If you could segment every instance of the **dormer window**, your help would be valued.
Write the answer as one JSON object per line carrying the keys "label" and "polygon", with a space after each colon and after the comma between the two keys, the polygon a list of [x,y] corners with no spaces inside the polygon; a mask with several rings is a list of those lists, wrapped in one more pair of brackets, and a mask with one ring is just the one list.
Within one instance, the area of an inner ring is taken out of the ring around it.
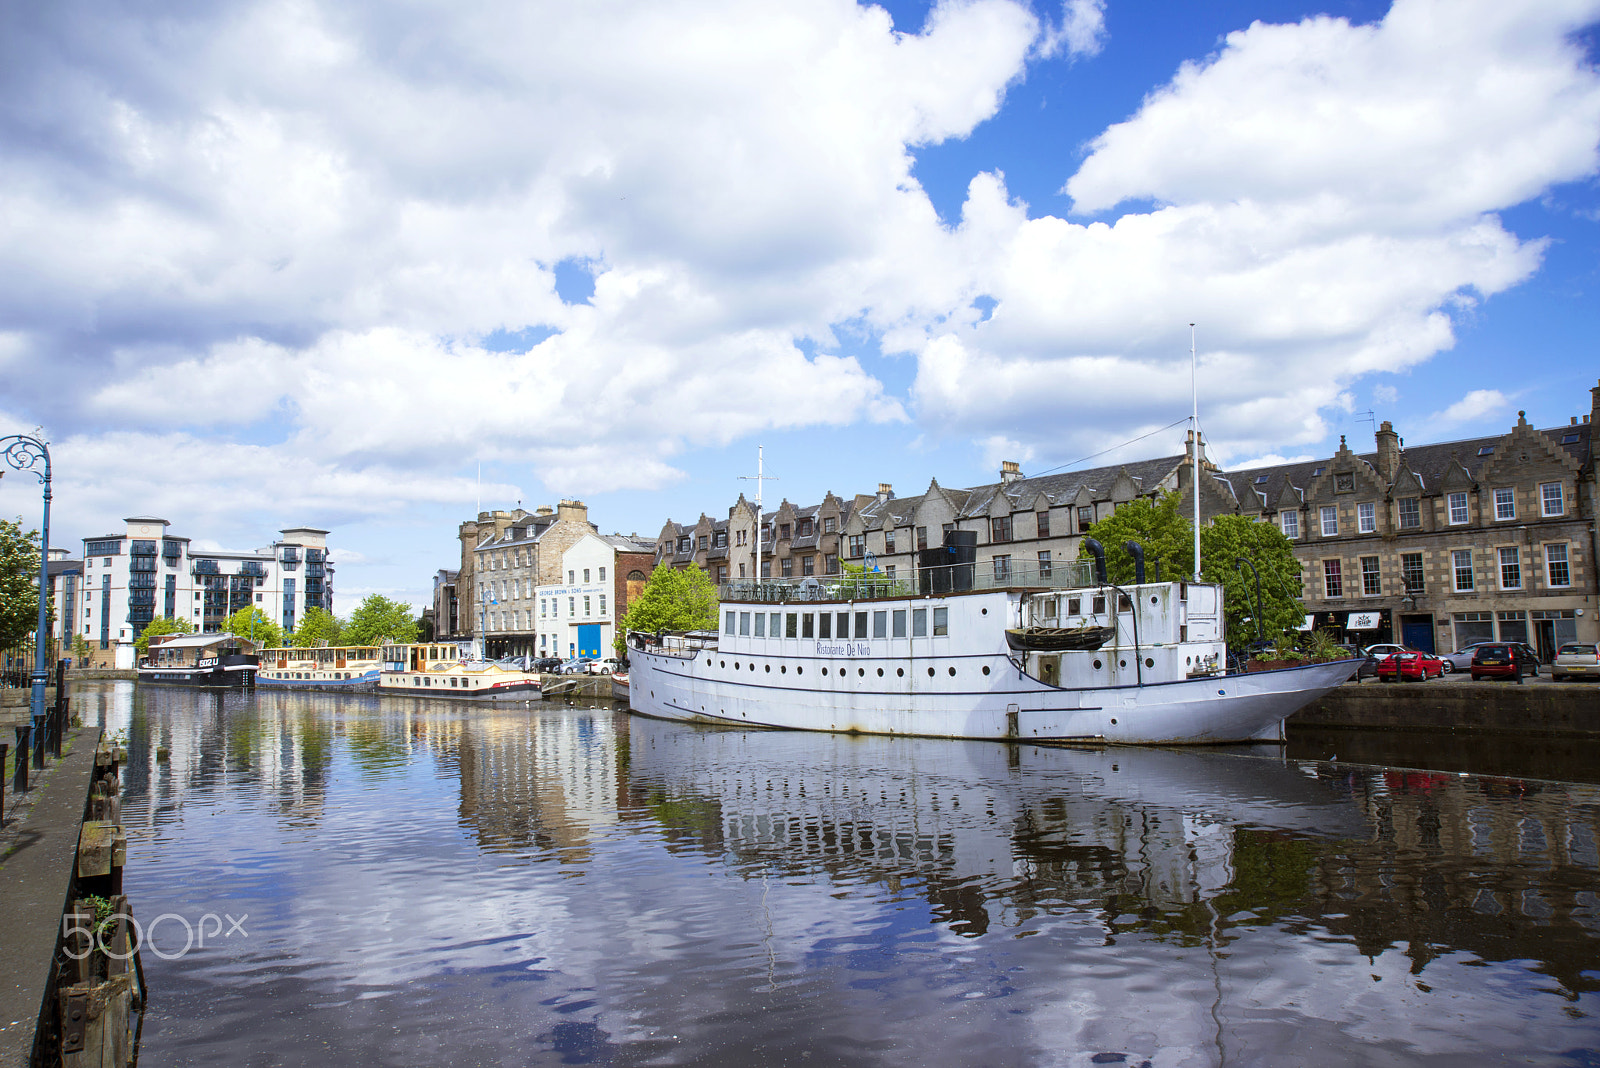
{"label": "dormer window", "polygon": [[1560,441],[1564,445],[1577,443],[1580,439],[1580,434],[1576,431],[1565,434]]}
{"label": "dormer window", "polygon": [[812,519],[801,519],[798,525],[798,536],[802,538],[812,537],[814,530],[814,524]]}
{"label": "dormer window", "polygon": [[1254,481],[1255,485],[1261,485],[1267,483],[1271,475],[1263,474],[1256,477]]}
{"label": "dormer window", "polygon": [[1488,456],[1493,454],[1494,450],[1494,446],[1490,445],[1481,446],[1477,453],[1478,456]]}
{"label": "dormer window", "polygon": [[1324,474],[1325,470],[1325,467],[1319,467],[1315,468],[1312,473],[1313,477],[1318,477]]}

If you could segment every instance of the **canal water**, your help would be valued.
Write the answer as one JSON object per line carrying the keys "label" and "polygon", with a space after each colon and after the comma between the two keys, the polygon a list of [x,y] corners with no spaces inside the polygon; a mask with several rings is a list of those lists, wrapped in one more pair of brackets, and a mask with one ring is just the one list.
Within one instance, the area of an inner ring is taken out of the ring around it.
{"label": "canal water", "polygon": [[75,697],[81,714],[128,738],[124,817],[129,839],[126,889],[149,932],[144,964],[151,995],[140,1038],[141,1065],[254,1064],[938,1065],[1600,1064],[1600,786],[1331,762],[1265,749],[1237,751],[1100,750],[704,729],[559,704],[498,708],[377,696],[213,693],[117,684],[87,687]]}

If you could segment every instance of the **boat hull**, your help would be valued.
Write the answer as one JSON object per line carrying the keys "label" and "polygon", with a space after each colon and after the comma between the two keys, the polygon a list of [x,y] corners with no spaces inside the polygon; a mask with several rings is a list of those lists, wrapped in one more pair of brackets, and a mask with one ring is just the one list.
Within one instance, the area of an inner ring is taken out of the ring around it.
{"label": "boat hull", "polygon": [[254,685],[258,665],[256,656],[233,655],[221,657],[203,658],[196,665],[159,667],[141,666],[137,669],[137,681],[147,684],[218,688],[244,688]]}
{"label": "boat hull", "polygon": [[380,695],[480,701],[530,701],[542,699],[541,678],[531,674],[509,673],[504,677],[448,673],[393,672],[384,670],[380,675],[377,691]]}
{"label": "boat hull", "polygon": [[629,706],[636,712],[664,719],[805,730],[968,739],[1079,742],[1156,745],[1282,741],[1282,720],[1351,678],[1361,662],[1346,660],[1244,675],[1208,676],[1160,683],[1092,688],[1055,687],[1025,675],[1004,655],[962,657],[960,676],[981,681],[964,687],[954,675],[924,676],[917,669],[900,675],[894,665],[880,677],[881,664],[868,662],[826,677],[783,672],[777,682],[765,663],[752,672],[744,656],[735,661],[714,650],[686,656],[638,648],[631,650]]}

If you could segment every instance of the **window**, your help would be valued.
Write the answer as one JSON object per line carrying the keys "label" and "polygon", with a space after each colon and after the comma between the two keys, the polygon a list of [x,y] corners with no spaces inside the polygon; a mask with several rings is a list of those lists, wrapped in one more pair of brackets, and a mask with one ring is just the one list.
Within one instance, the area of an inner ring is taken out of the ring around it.
{"label": "window", "polygon": [[922,608],[912,609],[912,637],[927,637],[927,610]]}
{"label": "window", "polygon": [[1376,596],[1381,594],[1381,575],[1379,558],[1375,556],[1361,557],[1363,596]]}
{"label": "window", "polygon": [[[859,639],[867,638],[868,613],[863,611],[854,613],[854,636]],[[840,613],[840,631],[841,637],[848,637],[850,633],[849,625],[850,619],[849,613]]]}
{"label": "window", "polygon": [[952,522],[942,524],[941,530],[943,535],[946,537],[957,529],[957,524]]}
{"label": "window", "polygon": [[1092,506],[1079,506],[1077,510],[1078,533],[1086,533],[1092,527],[1094,520]]}
{"label": "window", "polygon": [[567,582],[569,586],[575,584],[575,572],[572,570],[568,570],[568,577]]}
{"label": "window", "polygon": [[809,612],[803,614],[801,618],[801,623],[802,627],[801,634],[802,638],[810,639],[815,637],[814,624],[814,614]]}
{"label": "window", "polygon": [[872,636],[874,639],[887,637],[888,611],[874,611],[872,620],[873,628]]}
{"label": "window", "polygon": [[1038,573],[1040,578],[1047,578],[1051,577],[1052,571],[1051,551],[1046,550],[1038,552]]}
{"label": "window", "polygon": [[1336,559],[1324,560],[1325,598],[1338,598],[1343,596],[1342,589],[1341,561]]}
{"label": "window", "polygon": [[1046,537],[1050,536],[1050,518],[1048,510],[1036,513],[1036,536],[1041,537]]}
{"label": "window", "polygon": [[1008,581],[1010,572],[1010,555],[995,555],[993,561],[994,581],[999,582]]}
{"label": "window", "polygon": [[1422,553],[1404,553],[1401,557],[1402,580],[1405,588],[1405,592],[1409,594],[1419,594],[1424,592],[1425,582]]}
{"label": "window", "polygon": [[1498,550],[1500,569],[1500,588],[1504,590],[1521,589],[1520,552],[1517,547],[1503,547]]}
{"label": "window", "polygon": [[712,546],[716,548],[727,548],[727,535],[725,531],[716,531],[713,534]]}
{"label": "window", "polygon": [[540,608],[540,617],[544,619],[547,615],[546,604],[546,599],[541,598],[539,602]]}
{"label": "window", "polygon": [[1478,456],[1485,456],[1492,455],[1494,451],[1494,445],[1486,445],[1481,447],[1480,447],[1477,453]]}
{"label": "window", "polygon": [[790,612],[785,614],[785,636],[788,638],[794,638],[798,637],[798,614]]}
{"label": "window", "polygon": [[775,612],[770,613],[769,636],[775,638],[780,637],[781,631],[780,627],[781,621],[781,613]]}
{"label": "window", "polygon": [[1495,517],[1497,521],[1516,519],[1515,497],[1514,490],[1507,488],[1494,490],[1495,512]]}
{"label": "window", "polygon": [[832,634],[833,614],[825,612],[820,614],[818,625],[818,638],[822,640],[828,640],[832,638]]}
{"label": "window", "polygon": [[781,577],[788,578],[793,577],[793,561],[791,557],[784,557],[781,561],[781,565],[780,569]]}
{"label": "window", "polygon": [[1564,544],[1544,545],[1544,553],[1547,572],[1547,584],[1552,587],[1564,587],[1570,585],[1570,574],[1568,560],[1568,546]]}
{"label": "window", "polygon": [[1528,639],[1526,611],[1502,611],[1498,614],[1499,632],[1499,641],[1527,643]]}
{"label": "window", "polygon": [[1372,533],[1376,531],[1375,502],[1364,502],[1357,505],[1358,519],[1358,532],[1365,534]]}
{"label": "window", "polygon": [[678,553],[686,553],[691,552],[692,544],[692,538],[687,536],[680,539],[678,543]]}
{"label": "window", "polygon": [[[698,549],[703,551],[708,549],[708,536],[704,535],[700,535],[698,538]],[[571,580],[569,577],[569,583]]]}
{"label": "window", "polygon": [[735,612],[731,611],[725,611],[725,622],[724,633],[732,636],[735,632]]}
{"label": "window", "polygon": [[1540,484],[1542,511],[1543,516],[1559,516],[1564,514],[1564,503],[1563,486],[1560,482]]}
{"label": "window", "polygon": [[592,615],[591,606],[591,596],[586,595],[583,597],[584,607],[584,616],[588,617]]}
{"label": "window", "polygon": [[906,609],[893,610],[892,617],[892,636],[895,638],[902,638],[906,637]]}
{"label": "window", "polygon": [[1453,550],[1452,555],[1452,565],[1454,581],[1454,591],[1459,592],[1472,592],[1475,588],[1471,550]]}
{"label": "window", "polygon": [[1447,500],[1449,521],[1450,525],[1460,525],[1468,522],[1467,494],[1463,492],[1448,493]]}
{"label": "window", "polygon": [[1478,642],[1492,641],[1494,637],[1492,614],[1487,612],[1474,612],[1454,614],[1455,646],[1457,650]]}
{"label": "window", "polygon": [[789,540],[791,536],[791,525],[787,523],[779,524],[779,536],[781,540]]}
{"label": "window", "polygon": [[933,636],[948,636],[948,608],[938,607],[933,610]]}
{"label": "window", "polygon": [[1299,538],[1299,529],[1298,512],[1294,510],[1286,510],[1279,513],[1280,526],[1285,537],[1293,540]]}
{"label": "window", "polygon": [[991,542],[996,543],[1008,542],[1012,540],[1012,520],[1009,516],[991,517]]}
{"label": "window", "polygon": [[606,568],[602,566],[598,568],[598,581],[602,583],[606,581]]}
{"label": "window", "polygon": [[815,557],[811,555],[806,555],[801,558],[803,576],[814,576]]}
{"label": "window", "polygon": [[832,533],[836,532],[836,519],[833,517],[825,517],[823,520],[823,529],[824,533]]}
{"label": "window", "polygon": [[884,531],[885,547],[885,554],[891,554],[896,552],[896,537],[894,528],[889,528]]}
{"label": "window", "polygon": [[754,636],[759,637],[766,637],[766,613],[762,612],[755,614],[754,621]]}
{"label": "window", "polygon": [[885,566],[884,570],[887,580],[892,583],[896,580],[896,565],[891,564]]}
{"label": "window", "polygon": [[718,584],[725,584],[728,580],[728,568],[725,564],[717,568],[717,578],[716,580]]}
{"label": "window", "polygon": [[824,561],[825,574],[831,575],[835,575],[839,573],[839,562],[837,554],[825,554]]}
{"label": "window", "polygon": [[583,582],[587,584],[591,581],[590,577],[591,573],[591,569],[583,569]]}
{"label": "window", "polygon": [[569,618],[576,618],[576,597],[569,597]]}
{"label": "window", "polygon": [[915,530],[916,546],[918,550],[925,550],[927,547],[927,528],[924,526],[917,526]]}
{"label": "window", "polygon": [[1320,510],[1321,530],[1322,536],[1327,537],[1338,536],[1337,509],[1333,506],[1323,506]]}
{"label": "window", "polygon": [[599,594],[599,613],[602,617],[607,614],[607,598],[606,594]]}
{"label": "window", "polygon": [[739,612],[739,634],[742,636],[749,636],[750,632],[750,612]]}
{"label": "window", "polygon": [[739,578],[743,580],[746,576],[746,564],[741,562],[738,566],[739,570]]}
{"label": "window", "polygon": [[852,559],[863,557],[865,552],[864,545],[865,540],[864,535],[849,535],[847,539],[847,556]]}
{"label": "window", "polygon": [[810,518],[806,518],[799,521],[797,535],[801,538],[807,538],[812,536],[814,532],[814,521]]}
{"label": "window", "polygon": [[1421,527],[1419,499],[1414,497],[1398,499],[1398,509],[1399,525],[1401,529],[1417,529]]}

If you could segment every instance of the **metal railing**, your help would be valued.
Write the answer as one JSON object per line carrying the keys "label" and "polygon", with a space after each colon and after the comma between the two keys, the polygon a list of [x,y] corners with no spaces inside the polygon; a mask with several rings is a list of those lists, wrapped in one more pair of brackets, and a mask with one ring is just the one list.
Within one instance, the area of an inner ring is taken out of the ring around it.
{"label": "metal railing", "polygon": [[876,600],[913,596],[922,592],[937,593],[1009,589],[1046,588],[1072,589],[1096,586],[1093,561],[1074,561],[1044,565],[1033,563],[1011,564],[997,570],[992,560],[969,564],[954,564],[913,570],[904,578],[870,573],[864,576],[838,576],[732,581],[718,586],[721,600],[743,602],[784,603],[802,601],[845,601]]}

